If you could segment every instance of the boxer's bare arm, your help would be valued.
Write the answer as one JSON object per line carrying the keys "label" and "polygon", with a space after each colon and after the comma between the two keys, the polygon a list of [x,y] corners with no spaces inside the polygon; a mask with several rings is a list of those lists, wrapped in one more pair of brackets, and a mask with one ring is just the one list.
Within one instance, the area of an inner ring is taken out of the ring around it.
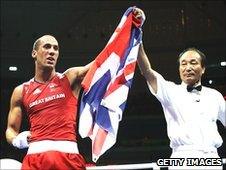
{"label": "boxer's bare arm", "polygon": [[22,85],[18,85],[14,90],[11,97],[10,105],[10,109],[8,115],[8,119],[6,133],[6,138],[9,143],[12,144],[12,140],[18,135],[20,129],[22,118],[22,108],[21,104],[22,96]]}

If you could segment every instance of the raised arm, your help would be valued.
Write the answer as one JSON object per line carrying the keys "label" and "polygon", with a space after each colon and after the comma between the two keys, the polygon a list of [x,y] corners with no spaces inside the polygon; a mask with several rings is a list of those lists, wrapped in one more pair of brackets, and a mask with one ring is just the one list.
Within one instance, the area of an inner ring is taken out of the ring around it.
{"label": "raised arm", "polygon": [[138,63],[138,65],[142,75],[144,76],[146,80],[151,86],[155,93],[157,93],[157,81],[156,77],[154,73],[154,71],[151,66],[150,62],[146,54],[142,43],[139,49],[138,57],[137,61]]}
{"label": "raised arm", "polygon": [[72,89],[74,93],[74,95],[78,97],[81,87],[81,83],[84,78],[86,74],[90,68],[93,62],[93,61],[88,64],[84,66],[77,67],[73,67],[66,70],[64,73],[67,77],[70,83]]}

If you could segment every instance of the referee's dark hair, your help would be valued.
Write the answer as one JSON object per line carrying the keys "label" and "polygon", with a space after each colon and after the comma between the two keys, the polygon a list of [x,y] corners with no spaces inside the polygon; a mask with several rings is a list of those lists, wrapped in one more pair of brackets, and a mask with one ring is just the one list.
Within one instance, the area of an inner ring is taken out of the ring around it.
{"label": "referee's dark hair", "polygon": [[194,51],[198,53],[200,55],[201,59],[201,65],[204,69],[206,65],[206,58],[205,54],[196,48],[194,47],[190,47],[184,50],[184,51],[180,53],[178,59],[178,64],[181,57],[185,52],[190,51]]}

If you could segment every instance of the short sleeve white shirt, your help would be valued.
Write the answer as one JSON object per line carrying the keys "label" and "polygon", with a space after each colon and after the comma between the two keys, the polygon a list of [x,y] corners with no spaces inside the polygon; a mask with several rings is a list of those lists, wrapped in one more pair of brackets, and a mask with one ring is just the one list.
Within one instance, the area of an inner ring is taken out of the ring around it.
{"label": "short sleeve white shirt", "polygon": [[155,72],[157,79],[157,93],[154,92],[150,84],[148,82],[148,86],[152,94],[161,102],[166,120],[167,124],[167,131],[170,141],[170,147],[175,148],[182,145],[193,145],[207,147],[215,147],[217,148],[221,146],[223,141],[219,134],[216,121],[219,119],[225,127],[226,124],[225,101],[221,93],[214,89],[202,86],[202,91],[193,90],[192,92],[187,92],[186,85],[185,83],[180,84],[176,84],[172,82],[166,80],[159,74]]}

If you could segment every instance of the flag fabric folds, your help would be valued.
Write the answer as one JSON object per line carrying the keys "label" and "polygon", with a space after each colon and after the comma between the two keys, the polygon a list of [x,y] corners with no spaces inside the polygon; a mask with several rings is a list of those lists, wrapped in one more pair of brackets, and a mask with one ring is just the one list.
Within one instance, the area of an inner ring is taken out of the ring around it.
{"label": "flag fabric folds", "polygon": [[120,22],[105,47],[96,58],[90,69],[82,82],[82,85],[84,89],[81,99],[80,106],[79,129],[79,134],[83,137],[90,137],[92,141],[92,158],[95,163],[102,154],[115,144],[117,136],[118,129],[126,103],[129,90],[131,86],[136,64],[138,51],[142,38],[142,34],[141,27],[145,19],[144,15],[141,19],[135,18],[135,14],[133,12],[134,7],[129,7],[122,17]]}

